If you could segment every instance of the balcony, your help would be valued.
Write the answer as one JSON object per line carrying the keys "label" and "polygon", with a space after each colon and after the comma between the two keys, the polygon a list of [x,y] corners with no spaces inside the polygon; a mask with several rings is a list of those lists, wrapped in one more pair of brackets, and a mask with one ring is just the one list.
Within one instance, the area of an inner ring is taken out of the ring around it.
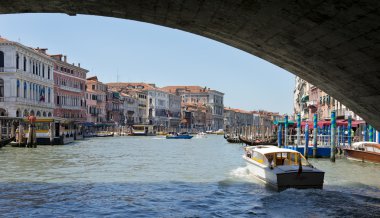
{"label": "balcony", "polygon": [[60,88],[67,91],[78,92],[82,92],[82,90],[77,88],[70,87],[68,86],[60,85],[59,88]]}

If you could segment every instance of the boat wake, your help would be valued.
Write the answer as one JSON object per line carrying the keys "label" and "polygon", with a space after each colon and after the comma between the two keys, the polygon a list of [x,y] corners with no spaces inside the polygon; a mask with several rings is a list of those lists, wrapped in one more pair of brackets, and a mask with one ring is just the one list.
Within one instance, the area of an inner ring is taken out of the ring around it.
{"label": "boat wake", "polygon": [[254,182],[256,183],[261,182],[249,171],[248,166],[244,166],[246,167],[239,167],[233,170],[229,173],[231,177],[241,180],[249,182]]}

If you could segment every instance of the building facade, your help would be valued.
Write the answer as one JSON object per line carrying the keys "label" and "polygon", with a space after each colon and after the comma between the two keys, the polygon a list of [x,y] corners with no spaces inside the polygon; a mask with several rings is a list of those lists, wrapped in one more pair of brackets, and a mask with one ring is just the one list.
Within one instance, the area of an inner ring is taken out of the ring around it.
{"label": "building facade", "polygon": [[200,105],[204,104],[206,108],[211,108],[212,115],[210,121],[212,122],[207,122],[205,129],[208,130],[216,130],[224,128],[224,119],[223,115],[224,111],[224,105],[223,101],[224,95],[223,93],[215,90],[211,90],[210,88],[197,86],[167,86],[162,88],[164,90],[170,93],[175,94],[181,97],[181,101],[182,114],[186,114],[186,109],[192,104]]}
{"label": "building facade", "polygon": [[86,95],[87,117],[87,122],[99,123],[106,122],[106,103],[107,85],[99,81],[97,77],[95,76],[86,79]]}
{"label": "building facade", "polygon": [[[312,121],[314,114],[317,114],[319,120],[330,120],[331,111],[335,110],[336,112],[337,119],[347,119],[349,115],[355,120],[363,120],[361,118],[348,108],[332,97],[326,93],[315,86],[298,77],[295,78],[294,101],[294,116],[300,113],[303,120],[307,120]],[[293,118],[296,119],[296,117]]]}
{"label": "building facade", "polygon": [[54,101],[54,91],[53,87],[54,83],[53,66],[53,62],[51,58],[43,52],[30,48],[19,43],[0,38],[0,116],[19,117],[24,117],[30,115],[34,115],[38,117],[53,117]]}
{"label": "building facade", "polygon": [[69,119],[73,121],[83,122],[87,120],[86,113],[86,101],[85,97],[86,89],[86,75],[88,72],[88,70],[81,68],[79,63],[77,67],[76,65],[67,63],[67,57],[60,54],[58,55],[50,55],[54,61],[54,101],[55,103],[54,116]]}

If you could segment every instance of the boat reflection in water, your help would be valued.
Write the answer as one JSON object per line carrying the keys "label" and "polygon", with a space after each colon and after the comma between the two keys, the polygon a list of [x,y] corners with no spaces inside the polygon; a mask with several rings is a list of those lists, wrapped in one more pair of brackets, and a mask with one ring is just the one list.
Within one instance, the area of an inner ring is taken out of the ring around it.
{"label": "boat reflection in water", "polygon": [[344,148],[345,152],[348,159],[356,160],[365,162],[380,163],[380,144],[373,142],[356,142],[350,147],[352,148]]}
{"label": "boat reflection in water", "polygon": [[324,172],[315,168],[298,152],[293,150],[281,148],[274,146],[265,145],[265,146],[259,145],[261,146],[255,146],[245,147],[245,153],[243,157],[248,163],[248,168],[251,173],[267,184],[281,191],[287,188],[316,188],[321,189],[323,188]]}

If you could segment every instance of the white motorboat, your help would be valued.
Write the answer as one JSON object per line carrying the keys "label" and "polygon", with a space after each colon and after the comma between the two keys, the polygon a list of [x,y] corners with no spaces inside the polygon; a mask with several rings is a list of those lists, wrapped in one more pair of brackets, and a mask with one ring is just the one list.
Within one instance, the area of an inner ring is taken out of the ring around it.
{"label": "white motorboat", "polygon": [[248,168],[251,173],[267,184],[279,190],[283,190],[287,188],[316,188],[321,189],[323,188],[324,172],[313,167],[299,152],[289,149],[279,148],[275,146],[261,145],[259,146],[253,146],[245,147],[245,153],[243,157],[248,163]]}
{"label": "white motorboat", "polygon": [[197,132],[196,138],[206,138],[207,136],[207,134],[203,132],[199,132],[198,134]]}

